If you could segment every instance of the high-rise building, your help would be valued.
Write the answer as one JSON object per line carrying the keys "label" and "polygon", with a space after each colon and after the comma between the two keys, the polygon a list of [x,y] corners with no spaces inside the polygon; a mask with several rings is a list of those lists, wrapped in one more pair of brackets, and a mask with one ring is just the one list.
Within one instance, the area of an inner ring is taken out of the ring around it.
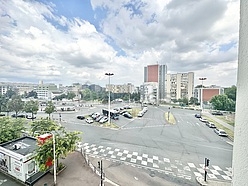
{"label": "high-rise building", "polygon": [[149,65],[146,67],[144,67],[144,83],[150,82],[154,82],[158,83],[157,97],[157,101],[161,100],[165,100],[166,96],[166,81],[167,67],[166,65],[162,65],[156,64],[154,65]]}
{"label": "high-rise building", "polygon": [[168,101],[170,101],[174,99],[176,100],[180,99],[185,98],[189,99],[194,96],[194,74],[193,72],[189,72],[187,73],[168,74],[167,75],[166,79],[167,83],[166,81],[167,88],[166,86],[167,97]]}

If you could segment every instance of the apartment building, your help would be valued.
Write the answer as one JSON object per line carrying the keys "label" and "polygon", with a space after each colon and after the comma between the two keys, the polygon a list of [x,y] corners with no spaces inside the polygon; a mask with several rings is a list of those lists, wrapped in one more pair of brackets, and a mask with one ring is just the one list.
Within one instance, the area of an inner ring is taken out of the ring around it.
{"label": "apartment building", "polygon": [[135,88],[133,84],[129,83],[127,84],[119,85],[107,84],[106,87],[106,91],[109,91],[113,93],[129,93],[131,94],[135,92]]}
{"label": "apartment building", "polygon": [[52,92],[58,92],[58,89],[56,85],[54,84],[43,84],[43,82],[40,82],[39,84],[34,91],[38,94],[37,95],[38,99],[49,100],[53,99],[52,98]]}
{"label": "apartment building", "polygon": [[144,84],[140,86],[140,101],[141,103],[150,104],[158,104],[157,99],[158,95],[157,97],[158,83],[156,82],[148,82],[144,83]]}
{"label": "apartment building", "polygon": [[185,98],[189,99],[194,96],[194,74],[193,72],[189,72],[187,73],[168,74],[166,76],[166,83],[167,101],[169,101],[169,102],[174,99],[178,100],[179,99]]}
{"label": "apartment building", "polygon": [[166,98],[166,81],[167,67],[166,65],[162,65],[157,64],[153,65],[149,65],[145,67],[144,68],[144,83],[153,82],[157,83],[157,88],[156,92],[158,92],[157,97],[157,101],[165,100]]}

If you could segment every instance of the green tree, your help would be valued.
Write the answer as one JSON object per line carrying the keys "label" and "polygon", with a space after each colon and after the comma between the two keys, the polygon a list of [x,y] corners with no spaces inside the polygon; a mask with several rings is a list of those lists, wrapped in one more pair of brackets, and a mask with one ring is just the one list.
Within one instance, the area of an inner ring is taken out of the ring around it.
{"label": "green tree", "polygon": [[[80,132],[75,131],[73,132],[67,132],[64,127],[60,127],[58,124],[53,121],[48,121],[50,122],[49,124],[55,128],[46,128],[49,129],[53,129],[51,130],[45,130],[41,133],[38,131],[40,134],[49,133],[54,134],[55,140],[55,155],[56,157],[54,159],[53,148],[53,139],[51,138],[47,140],[46,141],[43,145],[40,145],[36,152],[36,156],[35,158],[41,171],[46,171],[49,167],[48,165],[47,167],[47,162],[49,159],[55,161],[58,166],[59,164],[59,159],[62,157],[66,157],[68,153],[74,151],[76,147],[76,143],[80,141],[81,139],[79,136]],[[44,127],[48,124],[46,120],[41,121],[46,123],[44,124],[38,123],[40,124]]]}
{"label": "green tree", "polygon": [[27,113],[31,113],[32,115],[32,119],[35,113],[36,114],[39,109],[39,105],[38,101],[31,100],[27,102],[26,102],[24,106],[24,111]]}
{"label": "green tree", "polygon": [[73,100],[76,96],[77,95],[73,92],[69,92],[67,95],[67,99],[69,100]]}
{"label": "green tree", "polygon": [[12,97],[17,95],[17,93],[11,89],[9,89],[8,91],[7,89],[5,96],[9,98],[13,98]]}
{"label": "green tree", "polygon": [[198,103],[198,99],[193,97],[191,97],[189,101],[189,104],[192,104],[197,105]]}
{"label": "green tree", "polygon": [[81,91],[81,97],[83,100],[88,101],[92,100],[92,94],[91,96],[92,93],[90,89],[87,88]]}
{"label": "green tree", "polygon": [[233,100],[234,101],[236,101],[236,96],[237,88],[234,84],[233,86],[229,88],[225,88],[224,92],[228,97],[229,98]]}
{"label": "green tree", "polygon": [[60,129],[62,127],[60,126],[56,123],[54,121],[45,119],[40,119],[42,120],[38,120],[30,123],[30,128],[31,132],[30,130],[32,136],[34,136],[35,132],[38,132],[39,134],[43,134],[47,132],[48,131],[55,131]]}
{"label": "green tree", "polygon": [[5,96],[0,94],[0,113],[4,111],[6,111],[8,100],[9,99]]}
{"label": "green tree", "polygon": [[13,96],[12,97],[8,102],[8,105],[9,111],[14,111],[15,113],[16,119],[18,114],[18,113],[23,110],[24,104],[24,103],[21,98],[22,97],[18,96],[15,95]]}
{"label": "green tree", "polygon": [[28,92],[26,96],[28,99],[30,97],[37,98],[37,92],[36,92],[32,90],[33,91]]}
{"label": "green tree", "polygon": [[52,102],[53,101],[48,101],[47,105],[45,109],[45,113],[49,115],[49,120],[50,118],[51,113],[55,112],[56,111],[56,107],[55,106]]}
{"label": "green tree", "polygon": [[12,119],[8,117],[1,117],[0,120],[0,129],[1,133],[0,138],[0,144],[6,142],[19,138],[22,136],[22,131],[25,130],[24,124],[24,120],[22,119]]}
{"label": "green tree", "polygon": [[233,100],[229,99],[227,95],[223,94],[225,95],[217,95],[211,98],[210,102],[212,105],[214,109],[219,110],[230,111],[234,111],[235,109],[235,102]]}

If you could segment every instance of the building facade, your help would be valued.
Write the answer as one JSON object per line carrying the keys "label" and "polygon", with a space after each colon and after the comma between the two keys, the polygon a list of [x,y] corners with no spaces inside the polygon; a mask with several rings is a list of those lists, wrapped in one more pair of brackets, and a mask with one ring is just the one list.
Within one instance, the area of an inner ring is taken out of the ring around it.
{"label": "building facade", "polygon": [[140,86],[140,102],[146,104],[158,104],[158,99],[157,101],[158,95],[157,97],[158,83],[156,82],[148,82],[144,83],[144,84]]}
{"label": "building facade", "polygon": [[38,99],[49,100],[53,99],[52,98],[52,92],[58,92],[58,89],[56,85],[54,84],[45,84],[41,83],[41,85],[40,83],[34,91],[38,94],[37,95]]}
{"label": "building facade", "polygon": [[167,66],[165,65],[161,65],[157,64],[155,65],[149,65],[146,67],[144,67],[144,83],[149,83],[153,82],[157,83],[157,91],[156,89],[157,95],[157,101],[166,100],[166,82]]}
{"label": "building facade", "polygon": [[186,73],[168,74],[166,76],[166,90],[167,96],[166,94],[167,101],[171,102],[171,100],[176,100],[185,98],[189,99],[192,97],[194,97],[194,74],[193,72],[190,72]]}
{"label": "building facade", "polygon": [[113,93],[129,93],[131,94],[135,92],[135,88],[133,84],[129,83],[127,84],[119,85],[107,84],[106,87],[106,91],[109,91]]}
{"label": "building facade", "polygon": [[199,103],[204,102],[202,103],[207,103],[211,100],[213,96],[220,95],[224,94],[224,88],[218,86],[212,85],[213,86],[205,87],[195,88],[194,93],[194,97],[197,98]]}

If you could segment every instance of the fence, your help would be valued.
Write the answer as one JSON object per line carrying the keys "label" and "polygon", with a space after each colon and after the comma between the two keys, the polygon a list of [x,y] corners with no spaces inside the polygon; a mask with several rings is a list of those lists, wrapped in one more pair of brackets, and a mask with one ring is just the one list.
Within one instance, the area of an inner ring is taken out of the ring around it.
{"label": "fence", "polygon": [[[90,161],[89,156],[86,152],[86,150],[82,147],[80,147],[81,145],[82,144],[78,145],[77,151],[79,151],[84,159],[87,165],[91,168],[94,173],[101,177],[101,168],[102,167],[96,166]],[[105,177],[105,174],[102,170],[102,178],[104,181]]]}

